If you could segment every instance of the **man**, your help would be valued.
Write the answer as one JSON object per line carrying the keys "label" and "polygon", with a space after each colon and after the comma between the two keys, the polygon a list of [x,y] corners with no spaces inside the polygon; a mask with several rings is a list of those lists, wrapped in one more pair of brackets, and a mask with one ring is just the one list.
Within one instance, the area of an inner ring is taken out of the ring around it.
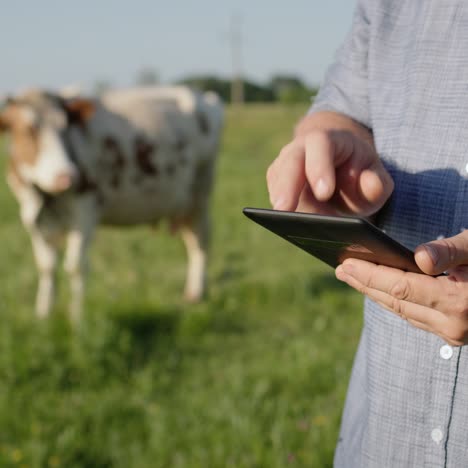
{"label": "man", "polygon": [[[365,304],[365,322],[353,369],[335,457],[335,466],[348,468],[447,467],[468,467],[468,347],[462,345],[468,343],[468,229],[468,158],[468,3],[463,0],[358,0],[351,31],[328,73],[310,113],[298,124],[294,137],[268,169],[267,180],[273,208],[333,214],[339,213],[370,217],[391,236],[415,250],[415,261],[427,275],[409,273],[356,260],[347,260],[336,269],[336,276],[367,296]],[[448,276],[431,277],[446,272]]]}

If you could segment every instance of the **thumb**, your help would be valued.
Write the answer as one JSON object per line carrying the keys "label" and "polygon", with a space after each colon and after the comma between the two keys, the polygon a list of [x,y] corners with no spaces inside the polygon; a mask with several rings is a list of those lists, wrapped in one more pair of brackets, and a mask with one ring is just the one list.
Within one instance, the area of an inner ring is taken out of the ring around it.
{"label": "thumb", "polygon": [[464,230],[463,232],[453,237],[435,241],[418,246],[415,252],[415,260],[421,270],[428,274],[435,275],[456,267],[462,265],[468,265],[468,230]]}

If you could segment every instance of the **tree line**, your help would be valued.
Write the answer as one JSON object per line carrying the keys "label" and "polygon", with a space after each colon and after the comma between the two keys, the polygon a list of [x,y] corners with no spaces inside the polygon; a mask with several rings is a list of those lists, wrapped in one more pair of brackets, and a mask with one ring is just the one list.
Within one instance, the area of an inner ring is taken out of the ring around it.
{"label": "tree line", "polygon": [[[264,84],[243,78],[241,80],[243,88],[243,102],[272,102],[293,103],[308,102],[317,94],[317,88],[308,86],[299,77],[291,75],[278,75],[271,78],[268,82]],[[231,80],[209,75],[205,76],[195,76],[182,79],[177,83],[186,85],[203,91],[210,90],[214,91],[226,102],[232,102],[232,84]]]}
{"label": "tree line", "polygon": [[[234,84],[238,87],[241,86],[241,102],[269,102],[294,103],[307,103],[316,95],[318,88],[309,86],[299,76],[284,74],[279,74],[274,76],[267,83],[260,83],[243,77],[237,78]],[[233,82],[229,79],[224,78],[214,75],[199,75],[195,76],[188,76],[174,83],[179,84],[186,85],[201,91],[206,91],[210,90],[215,92],[227,103],[234,101],[239,100],[239,93],[233,93]],[[160,84],[159,74],[151,68],[145,68],[140,70],[136,77],[135,84],[139,86],[150,86]],[[97,95],[101,94],[113,86],[106,80],[102,80],[95,83],[94,91]]]}

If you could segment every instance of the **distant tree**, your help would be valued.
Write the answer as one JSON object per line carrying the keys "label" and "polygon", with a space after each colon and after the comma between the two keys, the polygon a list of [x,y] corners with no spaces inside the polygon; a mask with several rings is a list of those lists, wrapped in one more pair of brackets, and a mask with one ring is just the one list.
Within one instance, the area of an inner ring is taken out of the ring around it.
{"label": "distant tree", "polygon": [[[188,77],[181,80],[178,84],[183,84],[202,91],[206,91],[210,90],[215,92],[226,102],[230,102],[231,98],[231,81],[210,75],[202,76]],[[244,85],[244,102],[270,102],[275,100],[275,95],[270,87],[261,85],[249,80],[243,79]]]}
{"label": "distant tree", "polygon": [[158,72],[151,68],[147,67],[142,69],[137,73],[136,82],[137,86],[153,86],[159,84],[160,81]]}
{"label": "distant tree", "polygon": [[249,80],[244,80],[244,98],[245,102],[271,102],[275,101],[275,95],[272,89],[268,86],[261,85],[256,83]]}
{"label": "distant tree", "polygon": [[291,103],[308,102],[312,97],[316,95],[317,90],[306,85],[299,77],[292,75],[276,75],[270,80],[269,87],[272,89],[277,100],[284,103]]}
{"label": "distant tree", "polygon": [[209,75],[203,75],[199,76],[193,76],[187,77],[179,81],[178,84],[185,85],[197,90],[202,91],[208,91],[208,90],[216,92],[220,96],[223,101],[228,102],[230,101],[230,81],[215,76]]}
{"label": "distant tree", "polygon": [[271,78],[269,85],[276,92],[274,93],[280,92],[285,89],[298,88],[305,88],[306,86],[302,80],[298,77],[293,75],[276,75]]}

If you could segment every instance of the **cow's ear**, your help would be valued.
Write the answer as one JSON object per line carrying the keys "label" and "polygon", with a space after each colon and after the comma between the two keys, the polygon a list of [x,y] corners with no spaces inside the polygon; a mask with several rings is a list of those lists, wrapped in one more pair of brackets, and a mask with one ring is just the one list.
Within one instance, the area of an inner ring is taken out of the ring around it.
{"label": "cow's ear", "polygon": [[90,99],[82,98],[73,98],[75,99],[66,100],[65,105],[66,110],[72,124],[73,123],[84,123],[88,121],[94,114],[96,110],[96,102]]}

